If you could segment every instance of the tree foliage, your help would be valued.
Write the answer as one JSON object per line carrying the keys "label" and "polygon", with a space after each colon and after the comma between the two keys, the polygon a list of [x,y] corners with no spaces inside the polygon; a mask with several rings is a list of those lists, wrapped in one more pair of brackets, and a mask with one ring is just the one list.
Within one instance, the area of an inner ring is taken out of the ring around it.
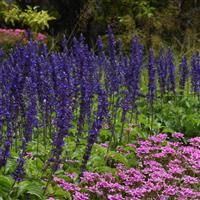
{"label": "tree foliage", "polygon": [[147,44],[147,46],[152,46],[158,50],[161,46],[167,46],[172,44],[177,49],[184,51],[188,49],[192,49],[200,47],[199,42],[200,30],[199,26],[200,10],[200,1],[192,0],[131,0],[62,0],[58,1],[50,0],[16,0],[17,4],[25,11],[27,5],[35,6],[39,6],[43,9],[48,9],[49,13],[56,17],[57,20],[50,21],[50,26],[49,33],[54,35],[66,33],[70,40],[75,36],[81,32],[85,34],[87,39],[90,43],[95,41],[98,35],[105,35],[108,24],[111,25],[115,34],[120,37],[127,45],[133,35],[139,35],[143,42]]}

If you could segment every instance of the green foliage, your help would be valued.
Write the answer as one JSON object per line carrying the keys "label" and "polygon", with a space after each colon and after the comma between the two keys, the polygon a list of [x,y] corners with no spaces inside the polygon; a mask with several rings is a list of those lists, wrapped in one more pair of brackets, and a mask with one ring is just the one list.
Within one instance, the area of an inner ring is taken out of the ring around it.
{"label": "green foliage", "polygon": [[172,46],[176,49],[184,51],[190,51],[191,49],[199,48],[199,29],[197,23],[199,16],[198,12],[200,4],[195,1],[181,1],[181,6],[177,1],[167,0],[160,1],[154,0],[116,0],[113,4],[113,1],[109,0],[100,0],[96,5],[90,6],[90,9],[93,10],[94,20],[94,25],[93,23],[94,30],[97,25],[101,25],[101,33],[105,31],[107,25],[110,24],[114,31],[117,38],[121,37],[124,43],[124,50],[128,49],[128,45],[131,39],[132,35],[139,35],[143,42],[148,47],[153,46],[159,52],[160,47],[164,45],[168,46]]}
{"label": "green foliage", "polygon": [[43,197],[43,193],[42,184],[37,181],[23,181],[19,183],[14,182],[14,181],[11,177],[7,176],[0,175],[0,199],[6,200],[8,199],[17,200],[19,199],[24,200],[26,199],[26,195],[29,194],[32,200],[33,199],[44,199]]}
{"label": "green foliage", "polygon": [[40,30],[46,30],[44,29],[49,28],[49,26],[48,22],[55,19],[55,17],[49,16],[48,11],[41,10],[40,12],[38,9],[40,7],[36,6],[32,8],[31,6],[27,6],[27,8],[24,13],[23,11],[20,15],[20,18],[23,24],[28,25],[33,31],[38,32]]}
{"label": "green foliage", "polygon": [[56,18],[54,17],[49,15],[48,12],[48,11],[43,10],[39,10],[39,7],[37,6],[33,7],[29,6],[28,5],[24,11],[20,9],[18,5],[15,4],[9,5],[5,3],[3,4],[5,9],[2,9],[1,13],[2,13],[4,20],[6,24],[10,24],[14,27],[16,23],[20,23],[29,27],[35,32],[42,31],[49,28],[49,21],[53,20]]}
{"label": "green foliage", "polygon": [[40,182],[34,181],[35,182],[29,181],[24,181],[20,182],[17,186],[17,197],[20,197],[20,199],[26,199],[24,195],[25,194],[30,194],[31,198],[31,199],[35,200],[33,199],[44,199],[43,197],[43,193],[42,184]]}
{"label": "green foliage", "polygon": [[7,176],[0,175],[0,199],[9,199],[7,200],[11,199],[8,194],[9,194],[11,188],[14,182],[15,181],[11,180],[13,179]]}
{"label": "green foliage", "polygon": [[136,1],[135,5],[136,5],[134,9],[135,9],[136,13],[138,13],[136,17],[141,18],[148,18],[153,17],[155,9],[157,9],[150,5],[150,1],[143,0],[141,1]]}
{"label": "green foliage", "polygon": [[198,108],[199,103],[197,97],[190,96],[186,96],[181,98],[177,97],[174,101],[169,101],[165,104],[163,105],[162,112],[157,113],[156,116],[165,127],[170,127],[172,130],[185,133],[185,137],[194,137],[199,135],[200,125],[200,120]]}
{"label": "green foliage", "polygon": [[11,5],[13,6],[9,9],[4,9],[6,10],[2,11],[4,18],[6,24],[10,24],[9,23],[14,26],[16,22],[21,22],[21,18],[20,16],[22,11],[21,10],[17,5]]}

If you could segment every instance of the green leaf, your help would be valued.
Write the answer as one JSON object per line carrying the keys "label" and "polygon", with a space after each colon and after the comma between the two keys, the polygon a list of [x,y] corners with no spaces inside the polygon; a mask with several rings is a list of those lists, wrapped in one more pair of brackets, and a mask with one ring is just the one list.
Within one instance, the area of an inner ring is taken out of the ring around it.
{"label": "green leaf", "polygon": [[173,133],[174,131],[172,129],[168,128],[164,128],[162,132],[167,133]]}
{"label": "green leaf", "polygon": [[56,197],[70,199],[71,196],[69,192],[65,191],[64,190],[57,186],[54,187],[55,191],[54,196]]}
{"label": "green leaf", "polygon": [[122,163],[127,166],[128,165],[128,161],[125,156],[119,153],[113,152],[112,152],[108,154],[110,158],[111,157],[114,161],[121,163]]}
{"label": "green leaf", "polygon": [[29,184],[29,182],[27,181],[23,181],[19,183],[18,186],[18,190],[17,197],[21,196],[26,190],[26,189]]}
{"label": "green leaf", "polygon": [[10,177],[5,176],[1,175],[0,176],[0,198],[8,200],[10,200],[9,194],[11,190],[12,186],[14,182],[12,178]]}
{"label": "green leaf", "polygon": [[5,190],[3,191],[8,191],[9,193],[9,191],[12,186],[14,181],[13,180],[11,177],[7,177],[7,176],[0,175],[0,191]]}
{"label": "green leaf", "polygon": [[5,172],[3,173],[7,174],[13,172],[16,166],[16,161],[15,160],[11,160],[9,159],[6,164],[5,168]]}
{"label": "green leaf", "polygon": [[43,190],[41,189],[42,188],[37,185],[32,185],[30,186],[29,187],[29,188],[27,192],[28,193],[32,195],[36,196],[40,199],[43,199]]}
{"label": "green leaf", "polygon": [[116,171],[116,169],[106,166],[102,166],[102,167],[98,169],[98,172],[105,173],[110,173],[108,172],[114,173],[112,172]]}
{"label": "green leaf", "polygon": [[23,195],[23,194],[27,194],[27,193],[35,196],[39,198],[39,199],[43,199],[43,195],[42,184],[38,183],[39,182],[24,181],[22,182],[20,182],[18,186],[18,192],[17,196],[19,197]]}

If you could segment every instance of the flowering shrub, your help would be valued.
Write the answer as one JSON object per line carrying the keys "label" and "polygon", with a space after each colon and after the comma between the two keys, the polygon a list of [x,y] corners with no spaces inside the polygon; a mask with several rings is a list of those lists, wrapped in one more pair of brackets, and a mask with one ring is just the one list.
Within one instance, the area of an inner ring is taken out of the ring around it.
{"label": "flowering shrub", "polygon": [[9,3],[8,1],[7,3],[3,1],[1,5],[2,5],[2,7],[1,14],[6,24],[10,24],[15,25],[15,23],[17,23],[28,26],[32,30],[35,32],[42,31],[48,28],[49,28],[49,21],[53,20],[56,18],[54,17],[49,15],[48,11],[42,10],[37,6],[32,7],[28,5],[27,5],[25,9],[22,10],[15,2]]}
{"label": "flowering shrub", "polygon": [[[200,137],[193,138],[189,139],[189,143],[186,147],[182,141],[183,137],[183,133],[175,133],[172,135],[173,141],[168,140],[167,134],[161,134],[147,138],[148,140],[139,139],[135,144],[126,144],[131,148],[133,148],[137,155],[138,164],[136,168],[131,168],[127,169],[124,165],[120,163],[116,165],[117,172],[115,174],[109,173],[101,173],[103,174],[85,171],[79,184],[68,182],[61,178],[54,177],[54,181],[62,188],[72,194],[75,200],[101,199],[118,200],[127,199],[125,200],[154,199],[158,199],[162,200],[173,199],[184,200],[194,199],[196,200],[200,198]],[[65,175],[73,181],[76,175],[65,174]]]}
{"label": "flowering shrub", "polygon": [[[26,43],[28,42],[27,37],[27,33],[25,29],[8,29],[0,28],[0,44],[4,44],[2,45],[9,44],[15,44],[17,42],[21,42]],[[47,37],[44,34],[40,33],[33,33],[33,39],[35,39],[37,41],[41,41],[45,42]]]}

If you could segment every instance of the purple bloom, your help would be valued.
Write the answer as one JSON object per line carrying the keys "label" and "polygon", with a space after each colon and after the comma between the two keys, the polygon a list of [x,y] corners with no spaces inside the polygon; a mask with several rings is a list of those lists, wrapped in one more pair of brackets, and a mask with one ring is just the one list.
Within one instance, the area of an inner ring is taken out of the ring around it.
{"label": "purple bloom", "polygon": [[166,140],[167,138],[167,134],[157,134],[159,135],[151,136],[150,139],[151,140],[154,142],[156,142],[160,143]]}
{"label": "purple bloom", "polygon": [[115,194],[113,195],[108,195],[108,200],[123,200],[124,199],[122,195],[120,194]]}
{"label": "purple bloom", "polygon": [[153,107],[153,105],[156,93],[156,72],[154,64],[155,64],[154,58],[154,54],[153,49],[150,49],[149,53],[149,57],[148,72],[148,101],[151,107]]}
{"label": "purple bloom", "polygon": [[176,132],[172,134],[172,137],[178,139],[182,139],[184,136],[184,134],[182,133]]}
{"label": "purple bloom", "polygon": [[78,192],[75,192],[74,196],[74,200],[89,200],[89,195],[87,194],[82,193]]}
{"label": "purple bloom", "polygon": [[186,82],[188,78],[189,73],[189,69],[188,68],[186,55],[184,55],[182,59],[182,62],[180,64],[180,88],[182,92],[184,91]]}
{"label": "purple bloom", "polygon": [[195,146],[193,147],[198,147],[199,149],[200,145],[200,137],[194,137],[196,138],[191,138],[189,139],[190,145]]}
{"label": "purple bloom", "polygon": [[172,197],[176,196],[177,192],[178,192],[178,188],[173,186],[169,186],[164,190],[164,194],[170,196],[174,196]]}
{"label": "purple bloom", "polygon": [[22,152],[21,150],[18,160],[17,158],[17,163],[18,163],[17,167],[12,175],[14,179],[18,182],[22,180],[23,180],[25,174],[24,165],[25,161],[24,158],[26,154],[26,148],[27,142],[25,138],[23,138],[22,143],[22,147],[21,145]]}
{"label": "purple bloom", "polygon": [[167,59],[168,72],[167,85],[167,89],[168,91],[172,91],[174,95],[176,91],[175,76],[175,68],[173,54],[171,48],[169,48],[167,54],[166,61]]}
{"label": "purple bloom", "polygon": [[86,165],[90,157],[91,152],[93,144],[95,143],[99,134],[99,132],[103,124],[104,120],[104,119],[107,115],[107,106],[108,108],[107,96],[104,90],[99,89],[98,98],[98,107],[96,115],[96,119],[94,121],[91,129],[89,133],[88,139],[88,143],[87,146],[86,151],[83,157],[83,162],[81,168],[82,172],[84,172],[86,168]]}
{"label": "purple bloom", "polygon": [[124,123],[126,119],[126,115],[129,109],[130,110],[134,110],[136,106],[135,105],[137,99],[140,93],[140,81],[142,70],[143,65],[142,67],[144,53],[144,49],[143,45],[140,44],[138,38],[136,37],[135,36],[132,40],[131,53],[130,60],[126,59],[124,73],[125,83],[126,89],[123,93],[124,99],[123,97],[122,104],[122,117],[121,115],[122,128],[120,137],[120,141],[121,141],[123,132],[123,129]]}
{"label": "purple bloom", "polygon": [[191,63],[192,69],[191,68],[191,73],[192,79],[191,77],[192,85],[192,91],[195,92],[199,92],[200,90],[200,57],[199,52],[195,52],[192,57]]}
{"label": "purple bloom", "polygon": [[189,176],[184,176],[183,179],[185,184],[198,184],[199,182],[198,178]]}
{"label": "purple bloom", "polygon": [[158,73],[159,84],[160,86],[160,90],[162,97],[165,93],[166,87],[167,71],[166,59],[165,58],[164,52],[163,48],[160,52],[160,56],[159,57],[157,69]]}

